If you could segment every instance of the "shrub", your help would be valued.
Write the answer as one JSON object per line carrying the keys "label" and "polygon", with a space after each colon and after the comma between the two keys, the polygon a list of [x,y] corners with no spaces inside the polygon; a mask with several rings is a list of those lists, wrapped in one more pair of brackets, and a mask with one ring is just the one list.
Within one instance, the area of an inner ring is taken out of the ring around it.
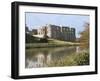
{"label": "shrub", "polygon": [[77,65],[89,65],[89,52],[85,52],[81,53],[75,56],[74,59],[76,61]]}
{"label": "shrub", "polygon": [[39,42],[42,43],[47,43],[49,41],[45,38],[41,38]]}
{"label": "shrub", "polygon": [[31,35],[26,33],[26,40],[25,38],[27,44],[28,43],[47,43],[49,41],[45,38],[40,38],[32,36]]}
{"label": "shrub", "polygon": [[87,51],[83,52],[85,51],[83,51],[77,54],[75,53],[76,54],[72,54],[68,56],[67,56],[62,59],[52,61],[49,65],[48,63],[48,66],[72,66],[85,65],[89,65],[89,52]]}

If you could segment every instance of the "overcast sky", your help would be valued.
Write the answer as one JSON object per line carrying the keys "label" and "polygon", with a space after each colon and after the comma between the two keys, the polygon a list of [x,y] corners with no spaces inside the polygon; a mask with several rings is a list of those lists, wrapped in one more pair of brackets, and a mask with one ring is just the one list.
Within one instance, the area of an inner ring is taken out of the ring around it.
{"label": "overcast sky", "polygon": [[85,14],[81,15],[67,14],[54,14],[40,13],[31,13],[27,12],[26,14],[25,12],[25,18],[26,18],[25,22],[27,23],[25,23],[31,31],[31,29],[36,29],[47,24],[59,25],[60,27],[60,25],[63,26],[67,26],[71,27],[76,28],[76,36],[79,37],[79,34],[78,33],[84,29],[84,26],[85,22],[89,22],[89,16],[87,15],[83,15]]}

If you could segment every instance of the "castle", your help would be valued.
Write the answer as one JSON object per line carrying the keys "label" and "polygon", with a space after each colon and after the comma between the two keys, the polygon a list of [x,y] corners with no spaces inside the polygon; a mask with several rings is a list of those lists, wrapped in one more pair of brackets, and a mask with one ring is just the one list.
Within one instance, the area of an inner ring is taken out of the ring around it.
{"label": "castle", "polygon": [[[32,32],[33,32],[33,36],[39,37],[40,35],[40,37],[47,36],[49,38],[61,40],[68,41],[75,41],[76,40],[75,29],[76,28],[71,28],[64,26],[60,26],[48,24],[44,26],[43,26],[38,29],[37,30],[37,34],[36,32],[36,29],[33,29]],[[35,33],[36,33],[35,35],[34,33]],[[35,31],[35,32],[34,32],[34,31]]]}
{"label": "castle", "polygon": [[38,35],[46,35],[50,38],[61,40],[68,41],[75,41],[76,40],[75,29],[76,28],[71,28],[67,27],[54,25],[49,24],[45,26],[43,26],[36,31],[38,31]]}

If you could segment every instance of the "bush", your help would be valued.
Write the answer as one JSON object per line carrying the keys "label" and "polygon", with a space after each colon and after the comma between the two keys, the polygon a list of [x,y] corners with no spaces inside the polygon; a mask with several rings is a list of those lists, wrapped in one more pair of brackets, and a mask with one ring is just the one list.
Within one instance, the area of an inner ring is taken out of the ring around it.
{"label": "bush", "polygon": [[77,54],[75,53],[76,54],[72,54],[68,56],[63,58],[64,59],[55,60],[53,61],[49,64],[47,65],[52,67],[55,66],[74,66],[85,65],[89,65],[89,52],[88,51],[84,51],[86,52],[82,52]]}
{"label": "bush", "polygon": [[26,33],[26,40],[25,38],[27,44],[28,43],[47,43],[49,41],[45,38],[40,38],[32,36],[31,35]]}
{"label": "bush", "polygon": [[41,38],[39,42],[42,43],[47,43],[49,41],[45,38]]}
{"label": "bush", "polygon": [[77,65],[89,65],[89,52],[84,52],[80,54],[79,53],[77,57],[77,54],[74,59],[76,61]]}
{"label": "bush", "polygon": [[38,42],[36,37],[31,36],[31,35],[26,33],[25,37],[26,36],[25,40],[26,42],[27,43],[33,43]]}

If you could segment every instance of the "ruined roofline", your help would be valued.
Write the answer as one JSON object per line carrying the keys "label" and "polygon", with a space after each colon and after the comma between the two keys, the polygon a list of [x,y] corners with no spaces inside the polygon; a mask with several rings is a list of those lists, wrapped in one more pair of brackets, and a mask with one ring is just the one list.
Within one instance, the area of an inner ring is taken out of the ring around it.
{"label": "ruined roofline", "polygon": [[47,27],[45,26],[50,27],[48,26],[53,27],[57,27],[64,28],[75,29],[74,27],[65,26],[61,25],[55,25],[51,24],[47,24],[43,26],[40,27]]}

